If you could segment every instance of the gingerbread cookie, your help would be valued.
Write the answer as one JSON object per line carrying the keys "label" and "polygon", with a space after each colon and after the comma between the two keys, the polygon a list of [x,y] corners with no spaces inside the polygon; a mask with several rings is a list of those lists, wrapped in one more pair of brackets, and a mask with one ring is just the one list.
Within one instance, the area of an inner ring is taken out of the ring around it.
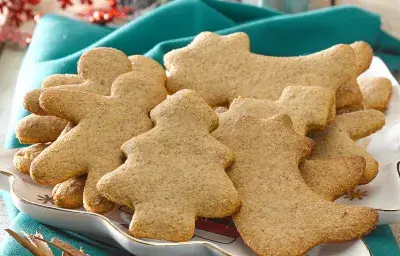
{"label": "gingerbread cookie", "polygon": [[362,41],[354,43],[350,45],[353,49],[355,53],[356,59],[356,69],[354,75],[350,81],[344,85],[340,87],[337,91],[336,104],[337,108],[340,113],[350,112],[363,109],[363,96],[360,89],[357,79],[358,76],[368,69],[372,61],[373,55],[373,51],[369,44]]}
{"label": "gingerbread cookie", "polygon": [[356,66],[356,59],[354,51],[349,45],[337,45],[323,51],[306,56],[296,57],[273,57],[254,54],[250,52],[250,44],[248,36],[244,33],[238,33],[222,36],[209,32],[202,32],[186,47],[169,52],[164,57],[164,63],[167,69],[167,90],[172,93],[184,88],[196,90],[211,106],[226,106],[235,98],[239,96],[263,99],[277,100],[285,88],[292,85],[311,86],[318,86],[335,91],[354,77]]}
{"label": "gingerbread cookie", "polygon": [[32,114],[25,117],[20,120],[16,129],[16,136],[20,143],[26,144],[43,143],[52,142],[56,140],[66,126],[68,121],[52,116],[41,116]]}
{"label": "gingerbread cookie", "polygon": [[213,138],[210,134],[218,125],[218,117],[202,98],[192,90],[182,90],[168,98],[149,113],[151,118],[156,124],[155,128],[126,142],[122,148],[127,157],[126,163],[116,170],[105,175],[98,183],[98,188],[101,193],[115,203],[125,205],[135,209],[129,231],[131,235],[138,238],[149,238],[173,241],[186,241],[191,239],[194,233],[196,217],[218,218],[232,215],[240,205],[239,195],[224,170],[230,165],[234,158],[231,150]]}
{"label": "gingerbread cookie", "polygon": [[363,103],[365,109],[374,109],[382,111],[386,110],[387,107],[390,101],[391,96],[392,92],[392,85],[390,80],[383,77],[363,76],[358,78],[358,82],[364,99]]}
{"label": "gingerbread cookie", "polygon": [[[293,121],[294,128],[300,135],[305,135],[312,130],[323,130],[328,126],[328,122],[332,120],[335,116],[335,108],[334,104],[335,96],[332,91],[319,87],[312,87],[290,86],[285,88],[280,98],[276,101],[254,99],[239,97],[234,99],[228,110],[219,114],[220,120],[220,124],[217,130],[213,132],[213,136],[219,137],[218,133],[227,129],[232,129],[234,121],[244,115],[265,119],[277,114],[288,114]],[[356,187],[364,172],[365,166],[365,160],[361,157],[355,155],[350,157],[338,157],[331,159],[314,160],[310,161],[306,160],[300,168],[302,174],[311,188],[328,199],[333,200],[339,197],[348,191]]]}
{"label": "gingerbread cookie", "polygon": [[77,124],[73,129],[56,141],[49,147],[31,164],[31,176],[37,183],[45,185],[53,185],[84,174],[88,174],[83,195],[84,207],[89,211],[104,213],[112,210],[113,204],[101,196],[96,189],[96,183],[103,175],[115,169],[122,164],[120,147],[126,141],[152,128],[152,123],[147,113],[166,97],[165,84],[165,74],[159,71],[160,76],[155,75],[153,62],[148,66],[148,58],[144,57],[142,70],[134,70],[118,77],[114,82],[111,89],[111,96],[104,96],[78,91],[54,89],[46,89],[40,97],[40,106],[48,113],[70,121]]}
{"label": "gingerbread cookie", "polygon": [[316,193],[328,200],[333,201],[344,195],[347,192],[357,187],[365,172],[366,162],[363,157],[354,155],[352,156],[345,156],[326,159],[310,160],[306,160],[301,163],[299,167],[302,177],[310,188]]}
{"label": "gingerbread cookie", "polygon": [[349,82],[339,88],[336,93],[336,105],[338,112],[349,112],[350,109],[358,109],[356,110],[362,109],[362,102],[363,100],[361,91],[357,82],[357,78],[355,75]]}
{"label": "gingerbread cookie", "polygon": [[218,133],[219,129],[226,125],[231,126],[234,119],[239,116],[248,115],[266,119],[277,114],[288,114],[293,121],[295,130],[300,134],[305,135],[310,131],[319,130],[324,130],[328,124],[335,116],[335,96],[332,91],[319,87],[289,86],[284,89],[281,96],[277,101],[254,99],[239,97],[233,100],[228,111],[220,113],[220,127],[213,133]]}
{"label": "gingerbread cookie", "polygon": [[374,53],[372,47],[367,43],[363,41],[358,41],[356,42],[355,42],[350,45],[353,49],[355,51],[356,59],[357,66],[356,71],[357,76],[361,75],[364,72],[369,68],[373,58]]}
{"label": "gingerbread cookie", "polygon": [[56,86],[60,89],[80,91],[94,93],[102,95],[109,95],[111,86],[115,79],[119,76],[132,70],[132,64],[126,55],[122,52],[116,49],[103,47],[93,49],[86,52],[82,55],[78,62],[78,75],[66,74],[59,74],[50,76],[45,79],[42,84],[43,88],[34,90],[26,94],[24,100],[24,107],[31,112],[40,115],[46,115],[47,113],[43,110],[39,104],[39,98],[42,92]]}
{"label": "gingerbread cookie", "polygon": [[21,149],[16,152],[13,159],[13,164],[16,170],[17,170],[23,173],[29,174],[31,164],[36,157],[46,148],[50,145],[48,144],[35,144]]}
{"label": "gingerbread cookie", "polygon": [[54,201],[56,205],[63,208],[74,209],[79,208],[83,206],[83,196],[85,184],[87,176],[83,175],[78,177],[72,178],[66,181],[56,185],[53,189],[52,194]]}
{"label": "gingerbread cookie", "polygon": [[263,120],[245,116],[237,119],[231,128],[220,132],[218,139],[234,151],[236,158],[228,174],[239,193],[242,201],[242,205],[238,212],[233,215],[233,219],[238,230],[245,243],[249,245],[258,255],[304,255],[312,248],[322,243],[339,242],[344,242],[362,237],[374,229],[378,221],[378,214],[376,210],[364,207],[341,205],[325,200],[310,189],[304,181],[298,168],[299,162],[310,154],[314,143],[309,139],[296,133],[292,127],[290,118],[286,115],[279,115],[272,118]]}
{"label": "gingerbread cookie", "polygon": [[310,159],[321,159],[342,156],[348,156],[355,155],[362,156],[366,162],[366,166],[364,174],[359,184],[367,184],[375,178],[378,172],[378,164],[376,160],[360,146],[354,142],[357,140],[366,137],[382,128],[385,123],[385,117],[382,112],[375,110],[363,110],[337,116],[334,122],[330,124],[325,131],[311,133],[310,136],[315,142],[316,146]]}

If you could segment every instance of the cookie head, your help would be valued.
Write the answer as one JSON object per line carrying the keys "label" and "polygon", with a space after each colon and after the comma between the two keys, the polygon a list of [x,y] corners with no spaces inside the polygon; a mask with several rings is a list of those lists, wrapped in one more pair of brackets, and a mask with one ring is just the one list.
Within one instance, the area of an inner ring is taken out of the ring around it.
{"label": "cookie head", "polygon": [[[218,116],[214,112],[212,108],[208,107],[205,103],[204,99],[195,92],[191,90],[184,89],[174,94],[174,97],[169,97],[161,103],[150,112],[150,116],[152,120],[157,120],[157,123],[161,123],[166,122],[169,120],[177,120],[186,119],[189,115],[192,122],[191,125],[207,125],[208,129],[210,132],[214,130],[218,127]],[[201,108],[197,106],[205,106]]]}
{"label": "cookie head", "polygon": [[[82,55],[78,63],[78,73],[83,80],[88,80],[95,81],[102,84],[110,84],[120,75],[127,72],[131,71],[131,64],[129,60],[125,54],[121,51],[114,49],[101,47],[88,51]],[[121,70],[124,66],[126,70]]]}
{"label": "cookie head", "polygon": [[130,62],[131,61],[133,73],[134,72],[145,74],[148,74],[146,78],[154,80],[156,82],[164,82],[164,84],[166,80],[166,76],[165,71],[161,65],[157,62],[150,58],[142,55],[134,55],[129,57]]}
{"label": "cookie head", "polygon": [[[149,111],[153,108],[160,102],[165,99],[165,94],[164,79],[153,79],[149,77],[149,73],[143,72],[137,72],[133,71],[122,75],[117,78],[113,84],[111,90],[111,95],[119,97],[128,101],[137,101],[137,107],[141,107],[147,111]],[[141,100],[143,99],[148,99],[145,101]]]}

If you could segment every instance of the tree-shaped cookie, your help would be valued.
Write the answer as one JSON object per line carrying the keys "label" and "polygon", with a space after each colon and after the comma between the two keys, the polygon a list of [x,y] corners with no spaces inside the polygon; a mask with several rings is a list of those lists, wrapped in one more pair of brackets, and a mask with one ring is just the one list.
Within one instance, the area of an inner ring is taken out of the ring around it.
{"label": "tree-shaped cookie", "polygon": [[232,128],[220,132],[218,139],[234,151],[236,159],[228,174],[238,191],[242,201],[242,205],[237,213],[233,215],[234,222],[243,240],[259,255],[287,255],[296,256],[305,255],[310,249],[319,244],[333,242],[343,242],[359,238],[374,229],[378,221],[378,214],[375,210],[364,207],[340,205],[324,199],[310,189],[304,181],[298,168],[299,162],[310,154],[314,143],[309,139],[296,133],[292,128],[290,118],[286,115],[279,115],[269,119],[258,119],[246,116],[236,119]]}
{"label": "tree-shaped cookie", "polygon": [[31,165],[31,176],[38,184],[53,185],[84,174],[88,174],[83,196],[85,208],[90,211],[102,213],[112,210],[113,204],[99,195],[96,186],[97,181],[105,174],[117,168],[122,163],[120,146],[126,141],[152,128],[152,123],[148,115],[151,110],[166,97],[165,85],[165,74],[154,72],[155,67],[161,68],[157,63],[146,58],[141,69],[132,71],[118,77],[113,83],[110,96],[104,96],[78,91],[54,89],[49,89],[43,92],[40,97],[40,104],[47,113],[68,120],[73,123],[77,124],[73,129],[56,141],[39,155]]}
{"label": "tree-shaped cookie", "polygon": [[356,68],[356,59],[354,51],[350,45],[337,45],[323,51],[306,56],[296,57],[273,57],[254,54],[250,52],[250,44],[248,36],[244,33],[238,33],[222,36],[209,32],[202,32],[186,47],[168,52],[163,59],[167,70],[167,91],[174,92],[184,88],[196,90],[211,106],[228,105],[233,99],[239,96],[262,99],[278,100],[284,88],[294,85],[307,86],[318,86],[335,91],[354,77]]}
{"label": "tree-shaped cookie", "polygon": [[57,86],[60,89],[73,90],[94,93],[102,95],[109,95],[112,84],[117,77],[132,70],[132,66],[130,61],[124,53],[116,49],[102,47],[104,48],[95,48],[84,53],[80,58],[78,62],[78,75],[68,74],[58,74],[47,77],[42,84],[43,89],[37,89],[27,93],[24,99],[24,107],[31,112],[40,115],[44,115],[48,114],[39,106],[39,98],[41,93],[51,87]]}
{"label": "tree-shaped cookie", "polygon": [[363,96],[363,104],[365,109],[376,109],[381,111],[385,111],[390,101],[391,96],[392,92],[392,85],[390,80],[386,78],[382,77],[367,76],[363,76],[358,78],[358,82]]}
{"label": "tree-shaped cookie", "polygon": [[[335,97],[332,91],[319,87],[312,87],[290,86],[285,88],[281,96],[277,101],[253,99],[240,97],[234,99],[227,111],[219,114],[220,120],[220,125],[212,135],[218,137],[220,132],[233,127],[234,121],[245,115],[265,119],[277,114],[288,114],[292,120],[295,131],[302,135],[306,135],[309,131],[316,130],[324,130],[335,116],[335,108],[334,103]],[[301,165],[301,173],[311,188],[328,199],[332,200],[336,199],[357,186],[365,170],[365,160],[359,156],[354,155],[346,157],[336,157],[331,159],[307,160]]]}
{"label": "tree-shaped cookie", "polygon": [[214,112],[198,94],[190,90],[182,90],[169,97],[149,113],[151,118],[156,124],[155,128],[126,142],[122,148],[127,157],[125,164],[102,178],[98,184],[99,191],[113,202],[134,208],[134,215],[128,232],[136,238],[141,237],[174,241],[185,241],[192,238],[194,231],[196,217],[204,217],[217,218],[231,215],[240,207],[239,195],[224,170],[233,162],[233,152],[209,134],[218,126],[218,117]]}
{"label": "tree-shaped cookie", "polygon": [[354,141],[366,137],[382,128],[385,123],[385,117],[383,113],[379,111],[370,109],[371,110],[363,110],[336,116],[335,121],[331,123],[325,131],[311,133],[310,136],[315,142],[316,146],[310,159],[321,159],[342,156],[358,155],[364,157],[366,164],[364,175],[358,184],[366,184],[373,180],[377,175],[379,166],[377,162],[368,152]]}

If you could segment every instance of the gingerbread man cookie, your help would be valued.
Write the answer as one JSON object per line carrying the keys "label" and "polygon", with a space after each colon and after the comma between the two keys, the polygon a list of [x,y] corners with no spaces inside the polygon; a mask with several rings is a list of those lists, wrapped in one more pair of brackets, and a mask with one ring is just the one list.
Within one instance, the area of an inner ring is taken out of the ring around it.
{"label": "gingerbread man cookie", "polygon": [[[152,123],[147,113],[166,97],[165,84],[165,74],[157,75],[154,71],[155,64],[143,56],[144,61],[143,65],[148,67],[126,73],[118,77],[113,83],[110,96],[104,96],[78,91],[54,89],[48,89],[40,95],[40,106],[49,114],[68,120],[76,125],[73,129],[56,141],[36,158],[31,167],[31,176],[38,184],[53,185],[84,174],[88,175],[85,185],[83,198],[85,208],[89,211],[104,213],[110,211],[113,206],[111,202],[100,196],[96,188],[97,181],[105,174],[117,168],[122,162],[120,148],[124,142],[152,128]],[[159,69],[163,68],[157,64]]]}
{"label": "gingerbread man cookie", "polygon": [[164,57],[164,61],[167,71],[167,90],[172,93],[184,88],[196,90],[211,106],[226,106],[235,98],[239,96],[251,98],[277,100],[285,88],[292,85],[311,86],[318,86],[335,91],[354,77],[356,68],[356,59],[354,51],[349,45],[337,45],[323,51],[306,56],[296,57],[273,57],[254,54],[250,52],[250,44],[248,36],[244,33],[238,33],[222,36],[209,32],[202,32],[186,47],[169,52]]}
{"label": "gingerbread man cookie", "polygon": [[238,230],[245,243],[249,245],[258,255],[304,255],[312,248],[319,244],[333,242],[344,242],[359,238],[373,230],[378,221],[378,214],[376,210],[364,207],[341,205],[323,199],[309,188],[303,179],[298,168],[299,163],[310,154],[314,143],[309,139],[296,133],[292,128],[291,121],[287,115],[279,115],[269,119],[260,119],[244,116],[236,120],[232,128],[220,132],[218,139],[235,152],[236,160],[228,173],[240,195],[242,201],[242,205],[238,212],[233,215],[233,219]]}
{"label": "gingerbread man cookie", "polygon": [[126,55],[122,52],[116,49],[108,48],[95,48],[84,53],[80,58],[78,62],[78,75],[66,74],[59,74],[50,76],[45,79],[42,84],[43,89],[37,89],[27,93],[24,99],[24,107],[31,112],[40,115],[47,115],[47,113],[43,110],[39,104],[39,98],[42,92],[47,90],[55,86],[60,89],[80,91],[99,94],[102,95],[109,95],[112,84],[117,77],[132,70],[132,64]]}
{"label": "gingerbread man cookie", "polygon": [[116,170],[105,175],[98,183],[98,188],[101,193],[115,203],[125,205],[135,209],[129,231],[132,236],[139,238],[149,238],[173,241],[186,241],[191,239],[194,233],[196,217],[218,218],[232,215],[240,205],[239,195],[224,170],[233,162],[233,154],[231,150],[216,140],[210,134],[218,125],[218,117],[202,98],[192,90],[182,90],[168,98],[149,113],[151,118],[156,124],[155,128],[126,142],[122,148],[127,157],[126,163]]}

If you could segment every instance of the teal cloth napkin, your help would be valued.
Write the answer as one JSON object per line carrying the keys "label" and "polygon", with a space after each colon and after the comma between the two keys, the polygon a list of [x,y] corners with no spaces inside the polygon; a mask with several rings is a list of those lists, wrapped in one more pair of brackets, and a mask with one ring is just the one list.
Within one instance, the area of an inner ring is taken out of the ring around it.
{"label": "teal cloth napkin", "polygon": [[[312,53],[339,43],[351,43],[361,39],[372,45],[376,54],[382,58],[391,70],[400,70],[400,42],[381,30],[381,24],[379,16],[355,7],[344,6],[291,15],[268,9],[234,3],[211,0],[177,0],[142,16],[119,28],[109,28],[93,25],[59,16],[49,15],[43,17],[37,26],[21,68],[14,98],[9,131],[4,148],[22,147],[15,137],[14,129],[19,119],[29,113],[22,108],[22,98],[27,91],[40,87],[41,81],[48,75],[59,73],[76,73],[76,63],[82,53],[88,49],[101,46],[118,48],[128,55],[143,54],[152,57],[161,63],[164,54],[172,49],[186,46],[195,35],[202,31],[214,31],[221,34],[226,34],[239,31],[246,32],[251,40],[251,50],[255,53],[278,56],[289,56]],[[92,255],[122,255],[94,246],[95,242],[84,239],[78,235],[42,225],[16,210],[7,193],[3,193],[9,217],[12,221],[11,227],[17,231],[21,229],[32,232],[39,229],[46,238],[56,237],[69,241],[78,247],[82,246]],[[383,256],[400,255],[399,250],[389,226],[381,226],[365,239],[375,256]],[[0,248],[0,255],[30,255],[10,239],[5,239]]]}

